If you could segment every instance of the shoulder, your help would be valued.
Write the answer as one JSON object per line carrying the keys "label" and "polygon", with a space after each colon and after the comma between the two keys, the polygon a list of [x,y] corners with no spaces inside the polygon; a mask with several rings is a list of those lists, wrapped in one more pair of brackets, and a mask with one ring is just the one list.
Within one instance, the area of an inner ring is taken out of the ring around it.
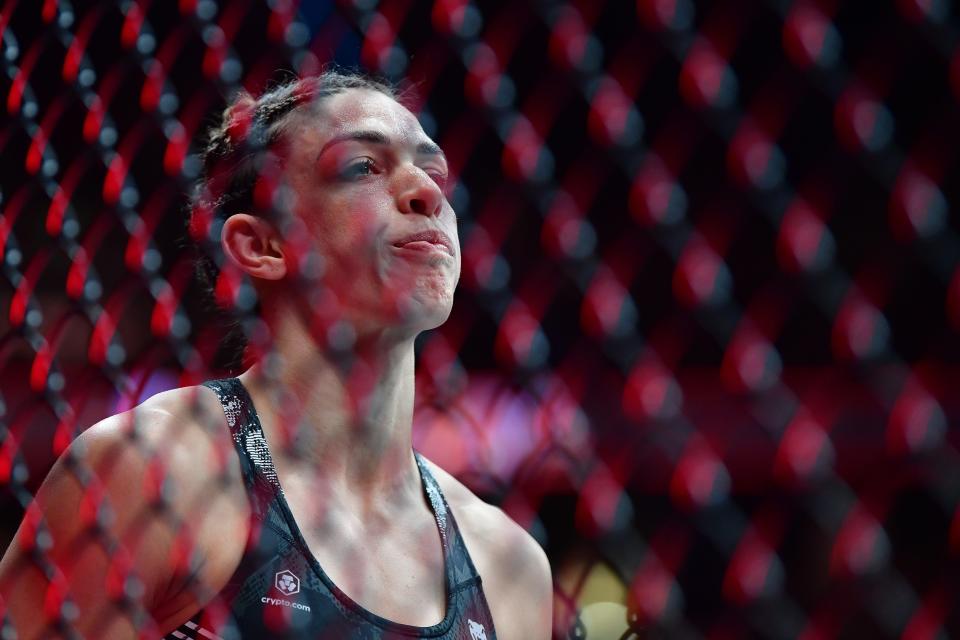
{"label": "shoulder", "polygon": [[552,599],[553,595],[551,571],[545,552],[532,536],[500,509],[482,500],[455,478],[432,462],[428,462],[429,468],[440,486],[459,526],[462,535],[483,582],[485,594],[500,638],[550,638],[552,622]]}
{"label": "shoulder", "polygon": [[133,408],[106,418],[86,429],[71,443],[71,448],[87,460],[112,453],[118,448],[137,448],[143,451],[153,452],[159,449],[179,449],[202,443],[212,443],[223,429],[224,418],[222,412],[216,413],[218,401],[212,391],[203,386],[192,386],[178,388],[156,394]]}
{"label": "shoulder", "polygon": [[[25,521],[0,564],[0,589],[16,601],[8,603],[16,623],[18,609],[25,613],[35,609],[48,585],[42,573],[23,571],[36,538],[30,521],[41,517],[50,534],[49,559],[62,570],[70,567],[67,586],[78,608],[78,629],[93,629],[110,595],[106,578],[121,555],[144,587],[139,604],[153,615],[158,624],[191,604],[176,594],[192,582],[218,580],[235,553],[230,542],[215,544],[209,531],[214,520],[237,527],[245,525],[246,503],[236,455],[229,455],[230,437],[216,396],[204,387],[185,387],[156,395],[131,410],[108,417],[79,434],[55,464],[41,486]],[[178,552],[186,543],[196,561],[177,564]],[[36,624],[25,615],[23,625]],[[246,540],[242,536],[238,547],[241,551]]]}
{"label": "shoulder", "polygon": [[[200,385],[174,389],[151,397],[126,415],[115,416],[112,424],[102,425],[103,433],[96,436],[108,441],[132,438],[119,432],[135,431],[133,439],[145,462],[146,473],[142,479],[141,499],[159,500],[161,514],[171,531],[171,536],[160,536],[157,541],[165,544],[165,569],[170,570],[179,562],[172,576],[154,596],[154,616],[163,627],[163,621],[182,618],[185,611],[191,614],[203,605],[205,598],[218,592],[233,573],[246,546],[250,509],[239,461],[221,403],[212,389]],[[158,491],[160,496],[151,496],[152,491]]]}
{"label": "shoulder", "polygon": [[81,434],[70,447],[77,453],[74,457],[97,472],[100,479],[129,485],[131,480],[140,480],[139,491],[126,493],[122,496],[134,503],[151,501],[182,514],[197,507],[190,504],[210,482],[219,479],[227,482],[240,479],[239,462],[233,453],[232,441],[219,401],[211,390],[201,386],[179,388],[157,394],[130,410],[110,417],[92,426]]}
{"label": "shoulder", "polygon": [[[82,432],[56,462],[44,484],[61,483],[69,480],[81,485],[92,485],[111,502],[119,529],[131,515],[152,507],[175,509],[183,508],[197,489],[218,474],[231,472],[229,462],[220,455],[222,448],[230,443],[222,411],[218,417],[213,411],[216,396],[202,387],[183,387],[158,394],[130,410],[105,418]],[[63,496],[42,487],[36,500],[55,505]]]}

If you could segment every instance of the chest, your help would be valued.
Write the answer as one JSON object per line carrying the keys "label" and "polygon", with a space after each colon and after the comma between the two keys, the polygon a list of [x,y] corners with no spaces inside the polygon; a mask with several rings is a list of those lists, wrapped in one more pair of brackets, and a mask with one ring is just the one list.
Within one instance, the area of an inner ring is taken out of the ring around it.
{"label": "chest", "polygon": [[291,482],[285,496],[287,506],[308,549],[330,581],[360,607],[382,618],[413,626],[430,626],[442,620],[446,612],[446,584],[443,546],[434,516],[426,505],[390,514],[364,517],[343,508],[334,501],[304,490]]}

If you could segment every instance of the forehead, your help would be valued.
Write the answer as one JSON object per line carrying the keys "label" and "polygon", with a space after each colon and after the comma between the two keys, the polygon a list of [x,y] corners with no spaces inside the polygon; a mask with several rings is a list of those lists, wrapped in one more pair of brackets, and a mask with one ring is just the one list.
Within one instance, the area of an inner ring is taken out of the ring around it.
{"label": "forehead", "polygon": [[417,143],[428,139],[416,117],[406,108],[390,97],[378,91],[365,89],[349,89],[319,101],[309,117],[318,126],[310,128],[315,130],[321,142],[352,131],[364,130],[381,132],[396,141]]}

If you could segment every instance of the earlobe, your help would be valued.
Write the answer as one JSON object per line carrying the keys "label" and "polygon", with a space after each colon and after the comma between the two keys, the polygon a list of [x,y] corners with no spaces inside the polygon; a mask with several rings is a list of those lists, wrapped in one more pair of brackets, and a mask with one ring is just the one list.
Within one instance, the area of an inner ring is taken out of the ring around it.
{"label": "earlobe", "polygon": [[229,217],[224,223],[221,235],[221,242],[225,255],[244,271],[252,276],[268,280],[279,280],[286,276],[287,269],[284,257],[284,244],[276,229],[269,221],[255,215],[239,213]]}

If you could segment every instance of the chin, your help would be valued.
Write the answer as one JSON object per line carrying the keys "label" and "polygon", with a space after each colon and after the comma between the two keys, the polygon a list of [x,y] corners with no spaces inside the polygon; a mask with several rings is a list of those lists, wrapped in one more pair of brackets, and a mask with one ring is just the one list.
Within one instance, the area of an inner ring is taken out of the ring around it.
{"label": "chin", "polygon": [[421,296],[414,296],[401,306],[402,323],[414,329],[418,332],[437,328],[446,322],[452,312],[452,296],[448,298],[424,300]]}

